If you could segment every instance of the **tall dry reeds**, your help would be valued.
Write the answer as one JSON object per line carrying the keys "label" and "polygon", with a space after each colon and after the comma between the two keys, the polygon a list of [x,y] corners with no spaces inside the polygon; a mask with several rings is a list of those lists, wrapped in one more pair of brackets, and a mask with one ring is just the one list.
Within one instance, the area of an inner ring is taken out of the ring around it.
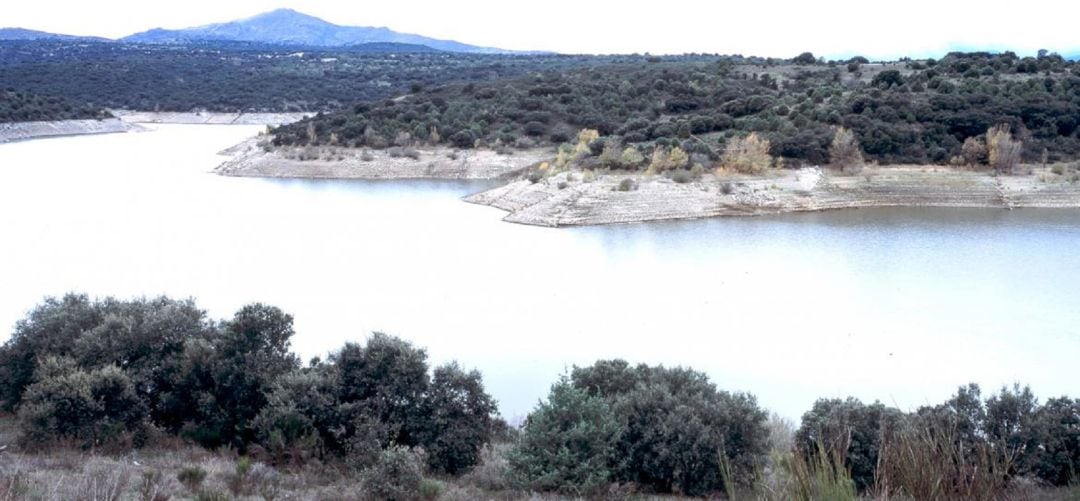
{"label": "tall dry reeds", "polygon": [[1004,445],[984,441],[966,444],[955,426],[934,426],[921,423],[912,423],[883,440],[875,480],[877,497],[884,499],[895,497],[933,501],[938,500],[991,500],[1003,498],[1016,453]]}

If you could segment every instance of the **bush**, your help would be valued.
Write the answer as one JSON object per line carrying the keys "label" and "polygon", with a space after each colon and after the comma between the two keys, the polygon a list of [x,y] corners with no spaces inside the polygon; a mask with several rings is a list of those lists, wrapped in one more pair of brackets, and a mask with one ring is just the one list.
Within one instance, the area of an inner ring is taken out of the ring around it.
{"label": "bush", "polygon": [[[646,486],[658,492],[674,492],[697,496],[734,488],[734,484],[749,485],[756,471],[763,465],[767,446],[766,414],[758,407],[753,396],[718,391],[705,375],[689,369],[640,366],[632,367],[620,360],[598,362],[590,367],[573,369],[572,379],[575,386],[609,402],[619,422],[625,424],[617,444],[619,461],[614,467],[614,479]],[[726,478],[720,473],[724,467],[730,475]]]}
{"label": "bush", "polygon": [[894,429],[900,421],[902,414],[879,403],[866,405],[857,400],[822,399],[816,402],[811,410],[803,415],[801,425],[796,434],[796,447],[804,454],[823,453],[836,456],[842,459],[858,489],[863,490],[873,485],[882,443],[882,436]]}
{"label": "bush", "polygon": [[618,460],[616,442],[623,429],[613,413],[609,404],[601,398],[591,396],[585,391],[577,388],[565,378],[553,386],[546,402],[542,403],[529,415],[519,441],[508,453],[510,475],[514,482],[523,488],[577,495],[584,495],[597,492],[612,480],[611,464]]}
{"label": "bush", "polygon": [[405,447],[393,446],[382,451],[374,465],[363,473],[361,477],[361,484],[365,498],[374,500],[397,501],[411,501],[420,497],[420,491],[423,480],[422,461],[416,452]]}
{"label": "bush", "polygon": [[476,140],[475,136],[471,131],[463,130],[454,134],[450,137],[450,141],[455,147],[463,149],[473,148]]}
{"label": "bush", "polygon": [[617,190],[624,192],[633,191],[637,189],[637,182],[631,178],[625,178],[617,185]]}
{"label": "bush", "polygon": [[675,183],[682,184],[688,183],[692,181],[693,177],[689,171],[680,169],[672,172],[671,178]]}
{"label": "bush", "polygon": [[52,357],[43,360],[36,371],[35,382],[27,388],[23,405],[19,408],[19,421],[26,440],[37,444],[69,439],[84,447],[114,444],[129,432],[141,433],[145,431],[148,415],[129,378],[115,366],[87,371],[77,368],[72,360]]}
{"label": "bush", "polygon": [[206,471],[200,467],[196,466],[189,466],[181,469],[177,474],[177,480],[188,489],[188,491],[193,493],[198,492],[201,488],[202,483],[205,479],[207,475]]}

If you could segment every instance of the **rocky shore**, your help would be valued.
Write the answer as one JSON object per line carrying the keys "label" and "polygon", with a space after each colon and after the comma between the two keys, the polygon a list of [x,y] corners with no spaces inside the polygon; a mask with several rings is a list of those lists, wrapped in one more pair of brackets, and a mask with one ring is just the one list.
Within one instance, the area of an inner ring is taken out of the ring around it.
{"label": "rocky shore", "polygon": [[359,179],[446,179],[479,180],[508,178],[552,156],[552,151],[545,149],[517,150],[507,156],[490,150],[460,150],[444,147],[409,149],[360,150],[353,148],[324,147],[282,148],[265,149],[260,142],[263,138],[254,138],[221,153],[233,157],[217,168],[216,172],[226,176],[257,177]]}
{"label": "rocky shore", "polygon": [[1055,174],[1050,169],[1036,168],[1033,174],[1018,176],[996,176],[986,172],[930,166],[892,166],[868,168],[858,175],[841,176],[819,168],[779,171],[760,177],[707,175],[698,181],[680,184],[661,176],[623,175],[603,175],[587,181],[582,173],[562,173],[534,183],[521,180],[464,198],[468,202],[495,207],[507,211],[506,221],[541,226],[591,225],[709,217],[758,215],[851,208],[884,207],[959,207],[1007,209],[1031,207],[1080,208],[1080,187],[1075,173]]}
{"label": "rocky shore", "polygon": [[111,110],[112,114],[125,122],[136,123],[165,124],[196,124],[219,125],[271,125],[275,126],[295,122],[313,114],[309,113],[233,113],[211,112],[156,112],[121,110]]}
{"label": "rocky shore", "polygon": [[101,120],[74,120],[0,123],[0,143],[26,140],[49,137],[126,132],[142,129],[137,125],[114,118]]}
{"label": "rocky shore", "polygon": [[51,137],[127,132],[145,130],[138,124],[196,124],[219,125],[279,125],[299,120],[311,114],[297,113],[225,113],[195,112],[187,113],[165,112],[151,112],[120,110],[110,110],[115,118],[100,120],[73,120],[0,123],[0,143]]}

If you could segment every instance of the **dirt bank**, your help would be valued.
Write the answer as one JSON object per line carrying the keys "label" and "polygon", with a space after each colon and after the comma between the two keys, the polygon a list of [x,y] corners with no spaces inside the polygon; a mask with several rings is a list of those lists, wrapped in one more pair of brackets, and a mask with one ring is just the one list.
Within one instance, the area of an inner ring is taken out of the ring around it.
{"label": "dirt bank", "polygon": [[502,155],[490,150],[457,150],[443,147],[418,149],[408,152],[413,158],[401,149],[377,150],[362,150],[332,147],[278,148],[267,151],[260,145],[261,138],[254,138],[221,153],[235,157],[217,167],[216,172],[227,176],[305,178],[368,179],[497,179],[512,176],[524,169],[551,157],[551,151],[543,149],[516,151],[509,155]]}
{"label": "dirt bank", "polygon": [[[868,168],[855,176],[840,176],[815,168],[775,172],[763,177],[707,175],[699,181],[681,184],[660,176],[626,175],[602,175],[587,183],[581,173],[564,173],[533,183],[523,179],[467,197],[466,201],[498,208],[510,212],[505,221],[545,226],[590,225],[723,216],[739,216],[849,208],[902,206],[909,207],[973,207],[977,208],[1080,207],[1080,183],[1075,182],[1075,173],[1054,174],[1048,169],[1036,168],[1034,174],[1022,176],[995,176],[989,173],[932,166],[891,166]],[[637,187],[623,192],[619,185],[629,178]]]}
{"label": "dirt bank", "polygon": [[125,122],[115,118],[102,120],[74,120],[0,123],[0,143],[50,137],[126,132],[143,129],[137,125]]}
{"label": "dirt bank", "polygon": [[174,124],[242,125],[280,125],[294,122],[311,115],[311,113],[229,113],[207,112],[157,112],[122,110],[111,110],[111,113],[126,122],[135,123]]}

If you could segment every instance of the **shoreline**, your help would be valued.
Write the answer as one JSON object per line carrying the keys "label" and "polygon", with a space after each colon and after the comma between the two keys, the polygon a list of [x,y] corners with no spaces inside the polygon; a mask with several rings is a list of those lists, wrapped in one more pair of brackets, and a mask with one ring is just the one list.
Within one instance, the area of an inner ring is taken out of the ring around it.
{"label": "shoreline", "polygon": [[[516,151],[511,155],[499,155],[490,150],[456,150],[444,147],[414,149],[409,156],[401,153],[408,149],[364,150],[336,147],[276,148],[264,147],[265,137],[254,137],[221,153],[232,157],[213,170],[220,175],[246,177],[318,179],[369,179],[505,180],[506,184],[464,197],[463,201],[506,211],[503,221],[545,227],[602,225],[720,217],[749,216],[859,208],[918,207],[1015,209],[1020,208],[1080,208],[1080,172],[1064,165],[1057,175],[1048,167],[1029,166],[1032,174],[999,176],[987,171],[932,165],[869,166],[857,175],[841,174],[817,167],[771,171],[761,175],[707,174],[695,181],[680,184],[664,176],[635,173],[605,173],[586,176],[582,171],[565,171],[533,182],[522,178],[522,173],[554,156],[550,149]],[[625,182],[633,185],[633,189],[620,189]]]}
{"label": "shoreline", "polygon": [[195,124],[218,125],[280,125],[300,120],[312,113],[239,113],[193,112],[180,113],[172,112],[153,112],[122,110],[109,110],[115,118],[101,119],[13,122],[0,123],[0,144],[38,139],[90,135],[144,131],[142,124]]}
{"label": "shoreline", "polygon": [[446,147],[404,148],[373,150],[324,146],[314,147],[264,149],[261,135],[224,150],[221,154],[232,157],[213,170],[220,175],[236,177],[323,179],[384,180],[390,179],[481,180],[511,179],[527,169],[550,158],[553,154],[549,149],[515,150],[511,155],[502,155],[490,150],[462,150]]}
{"label": "shoreline", "polygon": [[123,121],[117,118],[104,119],[21,122],[0,123],[0,144],[47,138],[117,133],[144,130],[140,125]]}
{"label": "shoreline", "polygon": [[[839,176],[819,168],[774,172],[762,177],[705,175],[700,181],[681,184],[660,176],[616,174],[601,175],[591,182],[583,181],[581,173],[562,173],[535,183],[521,180],[465,197],[466,202],[493,207],[507,212],[504,222],[550,227],[619,224],[718,217],[739,217],[860,208],[917,207],[1010,209],[1019,208],[1080,208],[1080,184],[1063,175],[1053,174],[1050,169],[1038,168],[1031,175],[995,176],[991,173],[935,166],[896,166],[892,167],[870,167],[855,176]],[[618,187],[627,179],[632,179],[637,189],[621,192]]]}

